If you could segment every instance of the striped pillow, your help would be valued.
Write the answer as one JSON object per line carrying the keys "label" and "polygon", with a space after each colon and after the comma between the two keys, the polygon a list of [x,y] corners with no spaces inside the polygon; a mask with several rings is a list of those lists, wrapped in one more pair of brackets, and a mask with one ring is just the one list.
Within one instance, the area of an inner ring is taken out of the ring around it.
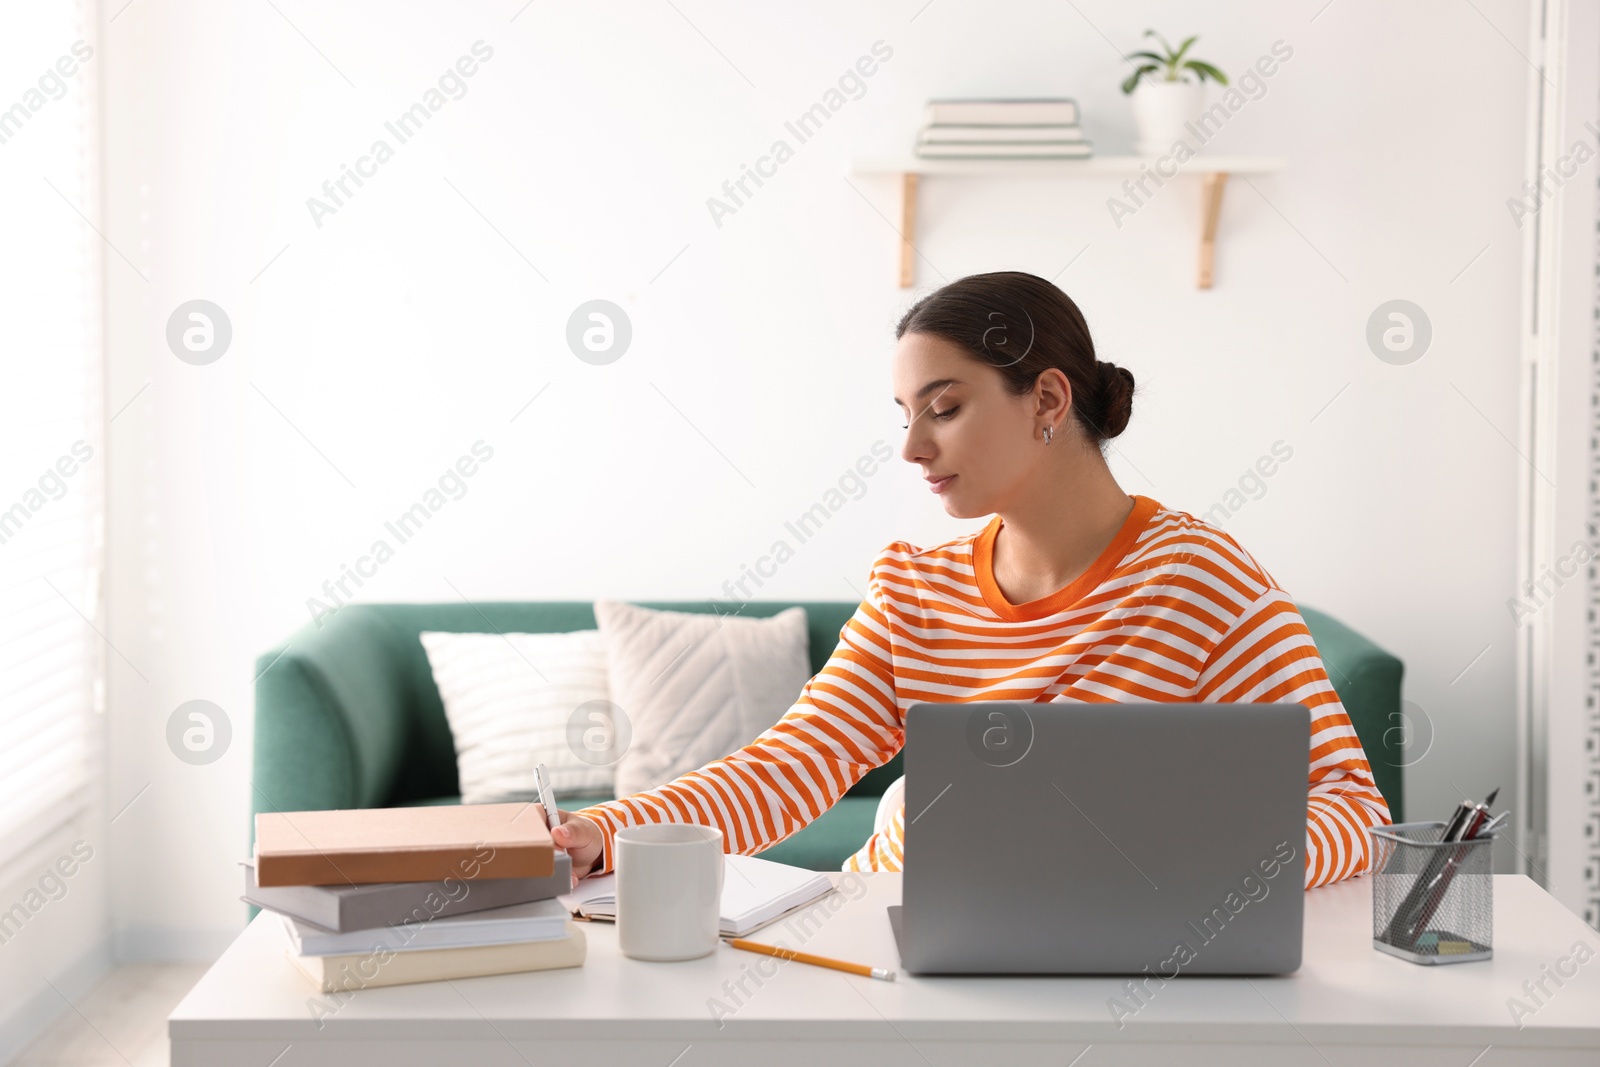
{"label": "striped pillow", "polygon": [[616,758],[608,733],[591,728],[610,706],[606,650],[598,629],[556,633],[456,633],[427,631],[420,634],[454,739],[463,804],[535,798],[535,766],[545,762],[557,798],[579,794],[609,794],[613,791]]}

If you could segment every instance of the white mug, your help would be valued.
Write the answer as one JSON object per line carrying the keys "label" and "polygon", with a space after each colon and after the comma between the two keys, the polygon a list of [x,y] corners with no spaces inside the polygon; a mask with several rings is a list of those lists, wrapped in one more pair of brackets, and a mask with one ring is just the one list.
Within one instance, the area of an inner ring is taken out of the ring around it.
{"label": "white mug", "polygon": [[721,897],[724,877],[723,833],[715,828],[691,824],[651,823],[622,829],[616,833],[616,917],[620,950],[630,958],[653,961],[676,961],[704,957],[716,949],[720,932]]}

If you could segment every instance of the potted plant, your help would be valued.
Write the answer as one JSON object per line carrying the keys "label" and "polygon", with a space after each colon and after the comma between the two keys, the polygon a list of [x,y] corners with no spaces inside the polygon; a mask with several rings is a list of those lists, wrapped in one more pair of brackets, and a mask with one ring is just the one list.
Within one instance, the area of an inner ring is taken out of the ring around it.
{"label": "potted plant", "polygon": [[1198,36],[1189,36],[1175,51],[1154,29],[1146,29],[1144,36],[1157,38],[1165,55],[1143,50],[1124,57],[1136,63],[1136,68],[1122,84],[1122,92],[1133,95],[1131,102],[1140,134],[1134,150],[1140,155],[1158,155],[1167,151],[1184,135],[1186,123],[1198,118],[1204,106],[1204,80],[1209,77],[1223,85],[1228,85],[1227,76],[1210,63],[1185,57]]}

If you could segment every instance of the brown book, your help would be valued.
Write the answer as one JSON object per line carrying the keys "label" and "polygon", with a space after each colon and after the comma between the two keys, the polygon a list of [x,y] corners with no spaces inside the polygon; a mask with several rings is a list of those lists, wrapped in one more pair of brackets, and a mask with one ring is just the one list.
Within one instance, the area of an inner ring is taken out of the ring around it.
{"label": "brown book", "polygon": [[258,886],[337,885],[372,883],[546,877],[554,870],[554,847],[540,804],[511,803],[265,813],[256,814],[255,866]]}

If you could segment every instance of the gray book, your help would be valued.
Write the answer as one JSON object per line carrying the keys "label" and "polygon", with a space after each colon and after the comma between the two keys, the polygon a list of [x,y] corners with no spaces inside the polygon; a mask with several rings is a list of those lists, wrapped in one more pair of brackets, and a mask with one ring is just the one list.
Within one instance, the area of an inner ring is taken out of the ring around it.
{"label": "gray book", "polygon": [[335,933],[371,929],[549,899],[571,891],[571,857],[559,849],[554,854],[555,866],[551,875],[538,878],[512,878],[383,883],[337,886],[257,886],[254,865],[241,860],[245,878],[244,901]]}

